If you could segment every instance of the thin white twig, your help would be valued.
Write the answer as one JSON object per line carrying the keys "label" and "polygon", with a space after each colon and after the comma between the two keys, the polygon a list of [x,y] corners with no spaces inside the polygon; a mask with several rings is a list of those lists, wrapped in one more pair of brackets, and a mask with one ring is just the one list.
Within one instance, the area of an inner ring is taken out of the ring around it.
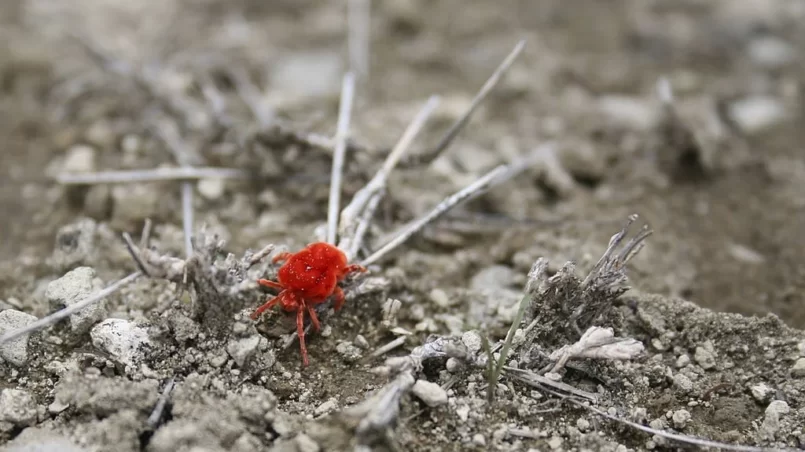
{"label": "thin white twig", "polygon": [[343,76],[339,113],[335,141],[336,145],[334,149],[328,209],[327,234],[327,241],[335,246],[338,227],[338,217],[340,206],[340,197],[344,162],[349,132],[351,113],[355,87],[355,78],[353,73],[348,72]]}
{"label": "thin white twig", "polygon": [[184,239],[185,244],[186,258],[191,258],[193,254],[192,236],[193,222],[193,185],[188,182],[184,182],[181,187],[182,209],[182,216]]}
{"label": "thin white twig", "polygon": [[142,273],[137,271],[101,290],[83,300],[36,321],[22,328],[7,333],[0,337],[0,345],[24,335],[47,327],[103,299],[138,278]]}
{"label": "thin white twig", "polygon": [[171,377],[171,378],[166,385],[161,394],[154,409],[147,420],[148,425],[152,428],[155,428],[158,424],[161,418],[175,383],[175,377]]}
{"label": "thin white twig", "polygon": [[375,262],[405,242],[412,236],[431,223],[446,213],[451,209],[477,192],[485,189],[498,177],[507,170],[506,165],[501,165],[480,178],[468,186],[445,199],[426,215],[413,222],[400,233],[383,246],[361,262],[361,265],[368,266]]}
{"label": "thin white twig", "polygon": [[179,181],[205,179],[245,179],[249,175],[244,171],[236,169],[208,167],[178,167],[176,168],[159,168],[143,170],[106,171],[91,173],[63,173],[56,176],[56,181],[61,184],[68,185],[120,184],[127,183],[171,181]]}
{"label": "thin white twig", "polygon": [[348,33],[348,49],[350,70],[365,82],[369,74],[370,34],[371,25],[370,4],[370,0],[348,0],[348,15],[347,19]]}
{"label": "thin white twig", "polygon": [[401,336],[383,346],[377,349],[370,354],[370,357],[377,357],[382,355],[404,344],[407,336]]}
{"label": "thin white twig", "polygon": [[440,102],[440,96],[431,96],[407,127],[400,139],[387,157],[383,165],[369,182],[355,194],[350,202],[341,213],[340,221],[342,240],[338,247],[342,249],[352,249],[360,244],[355,245],[349,242],[355,241],[355,235],[350,233],[359,217],[366,208],[373,196],[381,192],[385,189],[389,175],[396,166],[400,160]]}
{"label": "thin white twig", "polygon": [[253,255],[251,257],[248,262],[248,266],[249,268],[255,265],[261,261],[267,256],[274,250],[275,246],[274,244],[268,244],[262,249]]}
{"label": "thin white twig", "polygon": [[353,259],[358,253],[363,242],[364,237],[368,230],[375,212],[384,194],[385,190],[381,190],[374,195],[369,201],[365,209],[361,215],[353,237],[349,242],[350,246],[348,250],[344,250],[349,260]]}
{"label": "thin white twig", "polygon": [[422,157],[426,161],[432,161],[446,149],[452,142],[461,130],[467,123],[478,106],[483,102],[490,92],[494,89],[522,51],[526,43],[525,38],[517,43],[513,50],[508,55],[484,84],[474,98],[469,107],[451,126],[433,150],[427,153],[427,155]]}

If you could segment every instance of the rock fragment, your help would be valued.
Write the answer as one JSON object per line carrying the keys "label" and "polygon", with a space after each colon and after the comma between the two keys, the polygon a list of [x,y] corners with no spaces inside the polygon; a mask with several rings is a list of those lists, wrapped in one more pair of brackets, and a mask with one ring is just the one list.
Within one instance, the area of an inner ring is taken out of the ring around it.
{"label": "rock fragment", "polygon": [[37,405],[32,395],[26,391],[15,389],[5,389],[0,392],[0,421],[10,423],[18,427],[23,427],[33,425],[37,419]]}
{"label": "rock fragment", "polygon": [[253,355],[257,352],[260,341],[260,335],[252,335],[244,337],[230,340],[227,346],[227,351],[239,367],[243,367]]}
{"label": "rock fragment", "polygon": [[448,397],[446,391],[437,384],[424,380],[417,380],[412,389],[414,395],[424,402],[427,405],[431,407],[437,407],[446,404]]}
{"label": "rock fragment", "polygon": [[[0,345],[0,361],[5,361],[17,367],[23,366],[28,360],[28,341],[31,334],[26,334]],[[37,320],[35,316],[19,311],[10,309],[0,312],[0,335],[23,328]]]}
{"label": "rock fragment", "polygon": [[[78,267],[56,280],[51,282],[47,287],[45,295],[54,310],[62,309],[80,302],[94,293],[102,289],[103,285],[101,280],[97,278],[95,270],[90,267]],[[68,319],[71,331],[75,336],[85,333],[96,323],[106,317],[107,313],[105,301],[101,300],[71,315]]]}
{"label": "rock fragment", "polygon": [[136,366],[144,360],[147,349],[152,345],[146,328],[124,319],[107,319],[95,326],[90,333],[93,345],[97,348],[104,351],[112,356],[121,363],[132,367]]}
{"label": "rock fragment", "polygon": [[799,378],[805,377],[805,358],[799,358],[791,368],[791,372],[792,376]]}

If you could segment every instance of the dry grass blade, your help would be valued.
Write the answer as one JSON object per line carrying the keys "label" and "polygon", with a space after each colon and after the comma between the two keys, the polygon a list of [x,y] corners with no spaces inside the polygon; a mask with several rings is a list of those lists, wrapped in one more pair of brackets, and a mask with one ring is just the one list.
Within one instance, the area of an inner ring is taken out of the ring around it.
{"label": "dry grass blade", "polygon": [[192,234],[193,224],[193,185],[188,182],[184,182],[181,187],[182,209],[182,218],[185,247],[186,257],[189,259],[193,254]]}
{"label": "dry grass blade", "polygon": [[81,301],[32,323],[23,328],[15,330],[0,336],[0,345],[29,333],[43,329],[103,299],[138,278],[142,273],[137,271],[101,290]]}
{"label": "dry grass blade", "polygon": [[327,233],[327,242],[335,245],[338,226],[338,218],[340,207],[340,196],[342,185],[343,170],[347,145],[355,88],[355,79],[354,74],[348,72],[343,76],[342,87],[335,143],[336,143],[333,158],[328,208]]}
{"label": "dry grass blade", "polygon": [[177,181],[182,181],[204,179],[244,179],[248,177],[248,173],[237,169],[206,167],[180,167],[176,168],[160,168],[144,170],[108,171],[89,173],[63,173],[56,176],[56,181],[61,184],[71,185],[118,184],[144,182]]}
{"label": "dry grass blade", "polygon": [[437,205],[434,209],[424,216],[413,222],[383,246],[361,262],[361,265],[367,266],[372,264],[407,241],[411,237],[420,231],[426,226],[442,216],[455,206],[469,198],[474,194],[487,188],[497,178],[506,171],[506,165],[501,165],[463,189],[450,196]]}
{"label": "dry grass blade", "polygon": [[421,165],[430,163],[438,157],[443,151],[447,149],[458,134],[469,121],[472,115],[489,94],[497,85],[522,51],[526,43],[525,38],[517,43],[515,47],[494,72],[481,88],[474,98],[469,107],[451,126],[435,147],[427,153],[416,156],[416,163]]}
{"label": "dry grass blade", "polygon": [[339,245],[342,249],[352,249],[360,246],[360,242],[356,245],[350,242],[355,242],[355,234],[349,234],[355,226],[358,219],[365,210],[373,197],[385,189],[388,177],[400,160],[440,102],[439,96],[431,96],[407,127],[399,141],[388,155],[382,167],[368,183],[354,195],[351,201],[341,212],[340,220],[342,241]]}
{"label": "dry grass blade", "polygon": [[401,336],[392,341],[385,345],[377,349],[370,354],[370,357],[377,357],[382,355],[404,344],[406,339],[406,336]]}

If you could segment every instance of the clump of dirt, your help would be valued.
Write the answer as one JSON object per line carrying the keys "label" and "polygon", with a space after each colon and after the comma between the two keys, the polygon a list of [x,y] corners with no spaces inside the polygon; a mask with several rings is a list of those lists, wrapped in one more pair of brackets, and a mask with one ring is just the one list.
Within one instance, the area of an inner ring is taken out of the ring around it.
{"label": "clump of dirt", "polygon": [[[797,1],[684,1],[663,5],[635,0],[577,4],[563,2],[401,1],[370,5],[368,72],[361,68],[355,34],[359,12],[331,2],[145,1],[129,6],[82,0],[65,5],[49,0],[13,0],[0,14],[0,135],[2,142],[0,284],[0,443],[9,450],[122,451],[517,450],[661,450],[691,445],[799,448],[805,446],[805,320],[802,308],[805,163],[800,155],[805,8]],[[323,329],[306,334],[311,366],[300,366],[295,317],[272,311],[255,322],[249,316],[269,295],[255,281],[277,276],[272,256],[324,238],[343,72],[356,68],[357,81],[341,191],[342,208],[371,180],[430,95],[439,94],[442,100],[388,180],[353,260],[361,261],[444,199],[504,164],[517,175],[473,196],[343,285],[347,304],[336,313],[329,302],[315,307]],[[434,152],[492,73],[522,38],[526,47],[445,149]],[[61,309],[73,310],[53,325],[15,334]],[[634,213],[647,228],[627,236],[622,223]],[[162,177],[175,170],[213,172],[196,177]]]}

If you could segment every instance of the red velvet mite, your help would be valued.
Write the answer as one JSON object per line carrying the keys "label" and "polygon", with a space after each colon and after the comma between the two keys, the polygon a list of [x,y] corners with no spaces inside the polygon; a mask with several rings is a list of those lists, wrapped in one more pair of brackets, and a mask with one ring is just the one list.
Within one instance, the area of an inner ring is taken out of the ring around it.
{"label": "red velvet mite", "polygon": [[277,282],[261,279],[257,282],[264,286],[280,290],[279,294],[257,308],[251,316],[253,320],[257,319],[262,313],[278,304],[287,312],[297,311],[297,328],[304,367],[309,365],[304,334],[304,317],[306,310],[315,331],[320,331],[320,324],[314,309],[315,305],[325,302],[331,295],[335,297],[333,305],[336,312],[342,307],[345,299],[343,291],[337,284],[349,274],[355,272],[366,272],[365,267],[355,264],[349,266],[345,254],[334,245],[324,242],[315,242],[295,253],[283,252],[273,258],[274,263],[285,261],[278,271]]}

